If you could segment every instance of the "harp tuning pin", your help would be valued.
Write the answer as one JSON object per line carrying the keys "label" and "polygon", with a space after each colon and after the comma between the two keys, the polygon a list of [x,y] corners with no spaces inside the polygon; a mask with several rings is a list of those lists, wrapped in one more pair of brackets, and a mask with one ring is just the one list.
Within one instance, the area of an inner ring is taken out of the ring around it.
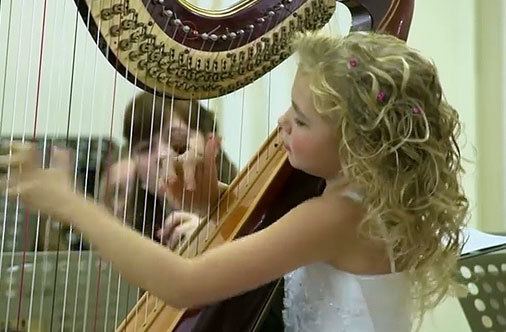
{"label": "harp tuning pin", "polygon": [[185,25],[183,26],[183,30],[186,34],[187,33],[191,30],[189,26]]}
{"label": "harp tuning pin", "polygon": [[254,29],[254,25],[251,24],[246,27],[250,30],[253,30]]}
{"label": "harp tuning pin", "polygon": [[282,9],[286,7],[285,6],[284,4],[279,4],[278,9]]}
{"label": "harp tuning pin", "polygon": [[235,32],[231,32],[230,34],[229,32],[229,37],[232,39],[236,38],[237,34]]}
{"label": "harp tuning pin", "polygon": [[171,17],[173,16],[173,12],[171,10],[165,9],[162,11],[165,16],[170,18]]}
{"label": "harp tuning pin", "polygon": [[218,39],[217,35],[213,34],[212,33],[209,37],[212,41],[216,41]]}
{"label": "harp tuning pin", "polygon": [[269,11],[268,13],[268,17],[269,16],[271,17],[275,15],[275,12],[273,11]]}
{"label": "harp tuning pin", "polygon": [[174,22],[174,24],[179,26],[182,25],[182,21],[179,19],[175,19]]}
{"label": "harp tuning pin", "polygon": [[222,40],[227,40],[227,35],[223,34],[221,37]]}
{"label": "harp tuning pin", "polygon": [[157,0],[156,2],[159,4],[163,4],[164,2],[164,0]]}
{"label": "harp tuning pin", "polygon": [[257,21],[257,23],[264,23],[265,21],[265,19],[263,18],[259,18],[255,21]]}
{"label": "harp tuning pin", "polygon": [[199,34],[200,33],[196,30],[193,30],[192,33],[194,36],[198,36]]}
{"label": "harp tuning pin", "polygon": [[202,39],[207,40],[209,37],[210,36],[206,33],[202,33],[201,36]]}
{"label": "harp tuning pin", "polygon": [[241,29],[237,31],[238,36],[239,35],[243,35],[245,33],[243,29]]}

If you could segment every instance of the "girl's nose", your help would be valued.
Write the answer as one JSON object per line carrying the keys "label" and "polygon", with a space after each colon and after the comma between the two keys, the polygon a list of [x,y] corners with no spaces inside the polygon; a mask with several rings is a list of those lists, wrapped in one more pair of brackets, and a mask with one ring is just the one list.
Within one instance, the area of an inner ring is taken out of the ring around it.
{"label": "girl's nose", "polygon": [[290,134],[291,129],[289,123],[288,119],[286,114],[283,114],[278,120],[278,125],[280,129],[284,131],[288,134]]}

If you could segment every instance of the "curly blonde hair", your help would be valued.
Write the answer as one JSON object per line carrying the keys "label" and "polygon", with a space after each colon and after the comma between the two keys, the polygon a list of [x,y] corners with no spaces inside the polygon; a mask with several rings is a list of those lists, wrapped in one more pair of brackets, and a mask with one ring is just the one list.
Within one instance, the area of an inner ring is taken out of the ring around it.
{"label": "curly blonde hair", "polygon": [[459,114],[444,99],[435,66],[404,42],[392,36],[373,33],[352,33],[342,39],[315,33],[298,35],[293,47],[298,51],[301,70],[308,74],[315,107],[321,115],[337,122],[341,137],[338,150],[344,174],[354,183],[364,188],[366,213],[361,225],[361,234],[384,240],[392,250],[396,267],[408,273],[418,318],[422,318],[425,312],[439,303],[455,284],[456,265],[462,243],[462,230],[468,210],[468,202],[459,181],[463,171],[460,152],[456,139],[460,132]]}

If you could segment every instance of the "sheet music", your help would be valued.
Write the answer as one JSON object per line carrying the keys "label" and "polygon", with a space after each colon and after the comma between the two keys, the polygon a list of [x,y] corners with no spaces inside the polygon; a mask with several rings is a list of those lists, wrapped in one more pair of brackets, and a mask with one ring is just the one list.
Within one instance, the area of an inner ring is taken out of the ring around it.
{"label": "sheet music", "polygon": [[461,255],[465,255],[469,254],[473,252],[487,250],[489,249],[502,247],[506,248],[506,236],[494,235],[488,234],[477,230],[473,228],[465,228],[463,232],[465,241]]}

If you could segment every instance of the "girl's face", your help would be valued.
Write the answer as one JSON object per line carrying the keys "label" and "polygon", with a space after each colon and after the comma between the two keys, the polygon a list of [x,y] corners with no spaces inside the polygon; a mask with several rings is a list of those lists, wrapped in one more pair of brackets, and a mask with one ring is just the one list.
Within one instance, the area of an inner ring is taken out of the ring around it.
{"label": "girl's face", "polygon": [[331,124],[330,121],[320,115],[315,109],[309,85],[309,80],[307,75],[299,70],[296,75],[292,89],[292,103],[290,107],[278,121],[284,146],[288,153],[288,157],[292,166],[313,175],[327,179],[331,179],[338,175],[340,168],[338,153],[338,139],[336,126]]}

